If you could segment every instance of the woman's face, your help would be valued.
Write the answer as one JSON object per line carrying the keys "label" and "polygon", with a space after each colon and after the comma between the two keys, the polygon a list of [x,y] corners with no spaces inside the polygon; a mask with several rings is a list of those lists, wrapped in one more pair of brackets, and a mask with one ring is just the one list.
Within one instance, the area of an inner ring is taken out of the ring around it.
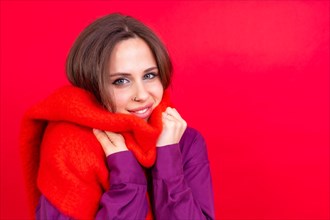
{"label": "woman's face", "polygon": [[161,83],[156,61],[148,45],[140,38],[131,38],[117,43],[112,52],[110,57],[109,86],[109,90],[115,109],[113,110],[117,113],[131,114],[143,119],[148,120],[152,112],[162,99],[163,93],[163,87]]}

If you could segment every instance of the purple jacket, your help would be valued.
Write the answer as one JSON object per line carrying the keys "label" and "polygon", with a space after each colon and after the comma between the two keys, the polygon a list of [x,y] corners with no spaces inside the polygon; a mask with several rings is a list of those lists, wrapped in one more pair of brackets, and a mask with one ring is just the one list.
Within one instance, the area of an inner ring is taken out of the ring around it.
{"label": "purple jacket", "polygon": [[[187,128],[179,144],[175,144],[157,148],[157,159],[155,165],[150,169],[144,170],[130,151],[126,151],[113,154],[107,157],[107,161],[110,172],[110,187],[109,191],[105,192],[101,198],[99,210],[95,219],[145,219],[149,207],[147,201],[146,192],[149,191],[153,212],[156,219],[214,219],[214,207],[212,183],[211,179],[209,163],[204,139],[199,132],[191,128]],[[63,214],[58,210],[43,196],[41,196],[36,212],[36,219],[42,220],[47,219],[68,220],[72,218]]]}

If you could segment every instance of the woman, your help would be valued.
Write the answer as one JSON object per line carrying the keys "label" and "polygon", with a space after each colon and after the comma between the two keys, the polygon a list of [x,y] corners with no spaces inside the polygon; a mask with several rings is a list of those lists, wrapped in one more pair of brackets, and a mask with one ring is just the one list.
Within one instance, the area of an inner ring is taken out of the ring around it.
{"label": "woman", "polygon": [[157,36],[146,26],[134,18],[117,14],[111,14],[95,21],[84,30],[74,44],[67,59],[67,77],[73,85],[62,88],[27,112],[23,120],[21,136],[21,145],[23,161],[28,168],[24,167],[33,207],[38,202],[35,214],[37,219],[144,219],[148,218],[165,219],[214,219],[213,193],[208,159],[204,140],[196,130],[189,128],[178,112],[171,107],[166,89],[170,83],[172,67],[167,51]]}

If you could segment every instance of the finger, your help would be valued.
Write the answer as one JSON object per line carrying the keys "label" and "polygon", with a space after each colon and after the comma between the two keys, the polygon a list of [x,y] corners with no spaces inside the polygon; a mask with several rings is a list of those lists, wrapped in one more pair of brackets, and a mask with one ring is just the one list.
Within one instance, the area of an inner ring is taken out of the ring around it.
{"label": "finger", "polygon": [[175,118],[177,118],[179,120],[183,120],[181,116],[175,108],[170,108],[169,106],[166,110],[167,114],[168,114],[174,117]]}
{"label": "finger", "polygon": [[177,119],[173,116],[167,113],[168,112],[163,112],[162,115],[163,121],[177,121]]}
{"label": "finger", "polygon": [[124,145],[122,144],[126,142],[125,141],[122,135],[120,134],[108,131],[105,131],[106,134],[111,142],[116,146]]}
{"label": "finger", "polygon": [[170,108],[169,106],[166,110],[166,112],[174,118],[173,120],[175,119],[177,121],[184,127],[188,126],[187,125],[187,123],[181,116],[175,108]]}
{"label": "finger", "polygon": [[100,143],[103,148],[106,148],[106,146],[114,146],[108,137],[106,133],[98,129],[93,129],[93,132],[95,136]]}
{"label": "finger", "polygon": [[162,118],[163,123],[163,126],[166,127],[173,129],[179,129],[181,134],[181,130],[183,131],[186,129],[187,125],[187,123],[181,116],[175,108],[171,108],[169,106],[163,114],[163,120]]}

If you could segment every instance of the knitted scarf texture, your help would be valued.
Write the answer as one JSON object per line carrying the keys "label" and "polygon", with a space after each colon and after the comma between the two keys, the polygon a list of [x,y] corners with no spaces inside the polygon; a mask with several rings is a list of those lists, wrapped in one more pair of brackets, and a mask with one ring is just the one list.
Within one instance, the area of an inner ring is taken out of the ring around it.
{"label": "knitted scarf texture", "polygon": [[[89,92],[73,86],[63,86],[43,101],[37,104],[27,111],[23,117],[19,139],[21,156],[23,164],[23,173],[33,216],[41,193],[62,213],[77,219],[94,219],[99,206],[100,198],[105,191],[109,189],[109,171],[106,164],[106,158],[102,148],[92,132],[92,128],[120,133],[124,136],[127,147],[133,153],[140,164],[145,167],[150,167],[154,164],[156,157],[156,142],[162,129],[161,114],[169,104],[168,92],[164,93],[163,100],[154,110],[148,122],[133,115],[112,113],[103,108]],[[152,216],[149,211],[148,216]]]}

